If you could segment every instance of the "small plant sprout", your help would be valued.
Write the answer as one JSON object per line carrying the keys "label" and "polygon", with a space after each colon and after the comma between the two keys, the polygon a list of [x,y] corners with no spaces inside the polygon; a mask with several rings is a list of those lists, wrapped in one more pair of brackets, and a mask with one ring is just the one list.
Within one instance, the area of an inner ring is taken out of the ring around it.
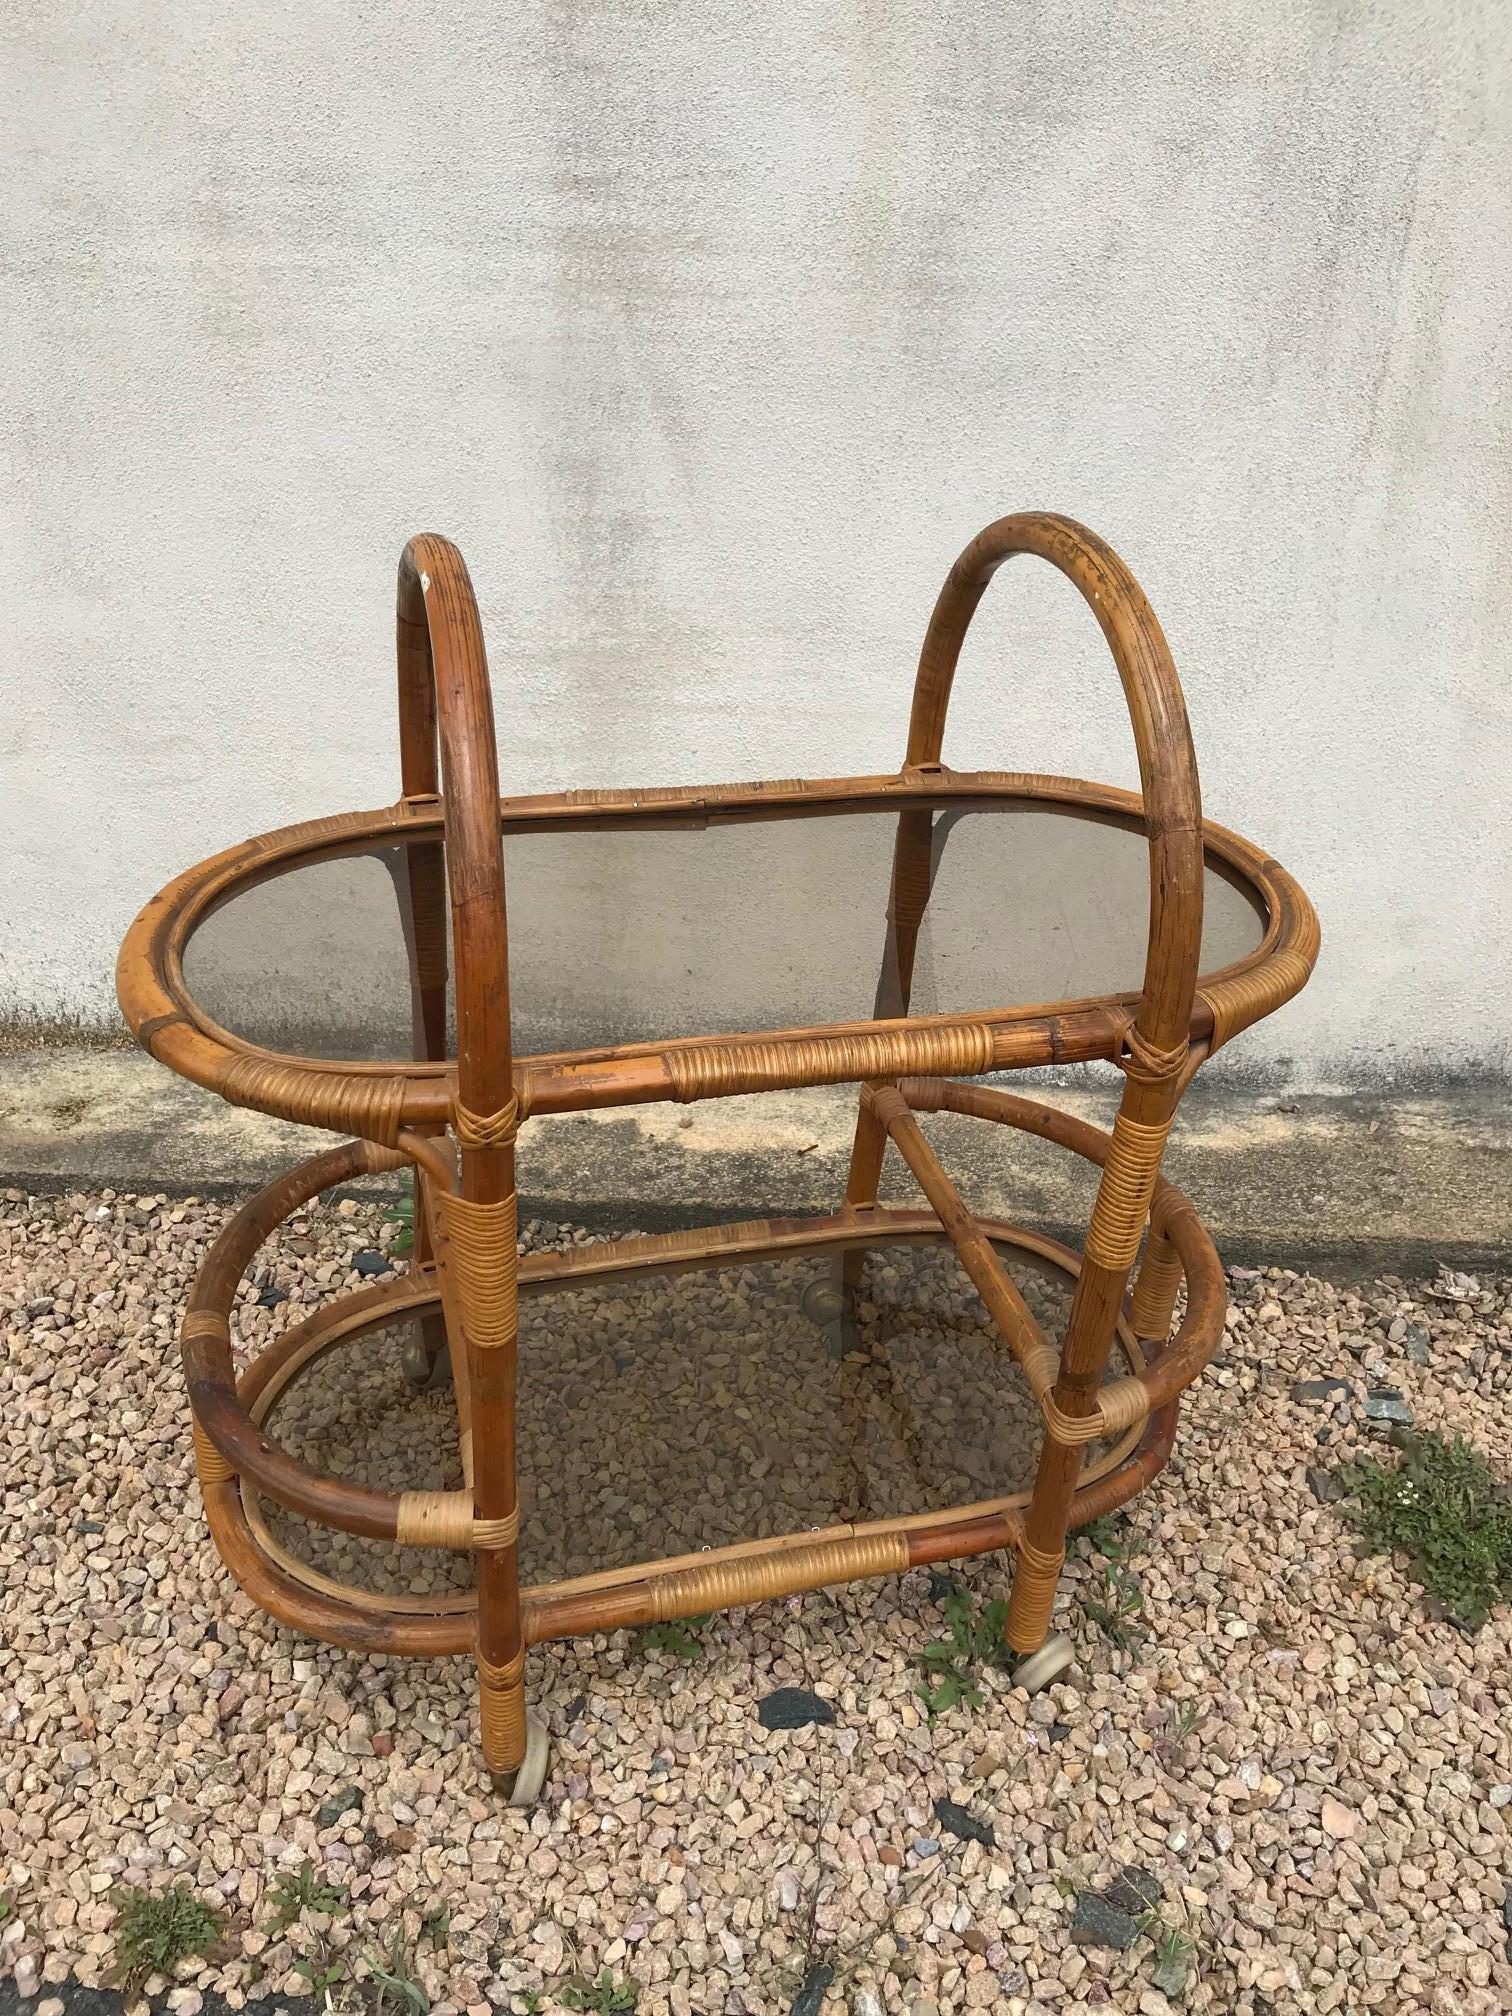
{"label": "small plant sprout", "polygon": [[562,2003],[570,2010],[594,2012],[594,2016],[622,2016],[636,2009],[640,1992],[640,1985],[632,1980],[618,1981],[608,1966],[601,1970],[596,1982],[580,1976],[561,1990]]}
{"label": "small plant sprout", "polygon": [[319,1875],[313,1863],[307,1860],[297,1871],[280,1876],[273,1885],[270,1893],[271,1913],[269,1923],[273,1932],[282,1932],[297,1922],[303,1912],[310,1911],[334,1918],[345,1903],[348,1895],[345,1887],[328,1884]]}
{"label": "small plant sprout", "polygon": [[970,1594],[958,1588],[943,1598],[941,1606],[950,1634],[926,1645],[921,1656],[926,1678],[914,1690],[925,1706],[929,1722],[961,1705],[978,1708],[984,1699],[976,1678],[982,1666],[1008,1667],[1012,1659],[1003,1637],[1008,1605],[1002,1598],[989,1601],[977,1612]]}
{"label": "small plant sprout", "polygon": [[1144,1597],[1138,1579],[1130,1569],[1121,1562],[1110,1562],[1107,1567],[1103,1595],[1099,1598],[1087,1598],[1084,1603],[1085,1612],[1114,1646],[1126,1651],[1137,1643],[1142,1634],[1136,1621],[1143,1609]]}
{"label": "small plant sprout", "polygon": [[629,1647],[631,1657],[643,1657],[652,1652],[664,1652],[683,1660],[695,1660],[702,1657],[704,1648],[697,1634],[709,1625],[712,1616],[706,1614],[684,1619],[676,1619],[648,1626],[636,1632]]}
{"label": "small plant sprout", "polygon": [[297,1955],[292,1962],[293,1970],[306,1982],[306,1991],[313,1999],[322,2000],[330,2007],[333,2002],[333,1992],[343,1979],[344,1966],[340,1958],[332,1955],[322,1939],[314,1955]]}
{"label": "small plant sprout", "polygon": [[390,1936],[387,1947],[364,1955],[363,1959],[373,1991],[372,2016],[427,2016],[429,2000],[414,1978],[413,1963],[401,1917]]}
{"label": "small plant sprout", "polygon": [[1171,1732],[1176,1741],[1184,1741],[1193,1734],[1204,1717],[1203,1705],[1195,1699],[1173,1703]]}
{"label": "small plant sprout", "polygon": [[424,1939],[436,1950],[444,1949],[448,1942],[451,1917],[450,1906],[443,1902],[437,1902],[421,1915],[420,1937]]}
{"label": "small plant sprout", "polygon": [[122,1886],[112,1893],[116,1908],[114,1977],[131,2001],[151,1974],[171,1977],[182,1961],[211,1954],[218,1945],[225,1926],[221,1914],[203,1902],[186,1882],[176,1883],[159,1896],[137,1886]]}
{"label": "small plant sprout", "polygon": [[1125,1558],[1125,1551],[1120,1536],[1118,1523],[1114,1515],[1105,1513],[1075,1529],[1075,1536],[1086,1540],[1094,1551],[1110,1560],[1121,1560]]}
{"label": "small plant sprout", "polygon": [[1094,1555],[1104,1562],[1102,1591],[1083,1600],[1084,1611],[1115,1647],[1125,1650],[1134,1646],[1142,1635],[1137,1622],[1145,1601],[1138,1578],[1129,1564],[1136,1545],[1125,1540],[1119,1524],[1112,1515],[1102,1515],[1077,1530],[1077,1536],[1088,1541]]}
{"label": "small plant sprout", "polygon": [[387,1250],[393,1258],[407,1257],[413,1253],[415,1242],[415,1199],[412,1177],[406,1194],[397,1201],[387,1213],[384,1222],[396,1228]]}

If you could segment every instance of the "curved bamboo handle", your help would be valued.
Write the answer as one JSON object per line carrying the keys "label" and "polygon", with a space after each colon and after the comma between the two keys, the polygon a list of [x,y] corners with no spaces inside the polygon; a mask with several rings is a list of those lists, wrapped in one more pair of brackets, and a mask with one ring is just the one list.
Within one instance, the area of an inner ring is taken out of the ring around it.
{"label": "curved bamboo handle", "polygon": [[491,1116],[505,1109],[512,1095],[506,911],[495,732],[485,650],[477,605],[465,562],[455,545],[437,534],[421,534],[406,545],[398,569],[397,626],[403,788],[407,797],[444,792],[446,860],[451,912],[456,994],[459,1101],[473,1114]]}
{"label": "curved bamboo handle", "polygon": [[999,565],[1018,554],[1036,554],[1053,564],[1075,585],[1096,616],[1117,666],[1134,732],[1151,858],[1151,902],[1146,967],[1136,1029],[1151,1054],[1166,1055],[1186,1046],[1200,955],[1203,884],[1200,794],[1196,762],[1181,687],[1160,626],[1137,581],[1116,553],[1086,527],[1057,514],[1029,512],[1001,518],[979,534],[953,564],[936,602],[920,655],[910,719],[907,767],[938,766],[949,700],[961,646],[979,602]]}
{"label": "curved bamboo handle", "polygon": [[513,1772],[524,1755],[523,1641],[519,1599],[515,1403],[517,1314],[516,1103],[513,1091],[504,874],[495,731],[481,624],[467,568],[452,542],[428,533],[409,542],[400,560],[397,605],[401,718],[407,783],[435,775],[429,705],[439,746],[457,1009],[457,1088],[452,1118],[459,1145],[460,1193],[434,1193],[448,1252],[443,1258],[457,1284],[466,1369],[467,1419],[472,1431],[472,1536],[477,1549],[477,1660],[485,1763],[495,1772]]}

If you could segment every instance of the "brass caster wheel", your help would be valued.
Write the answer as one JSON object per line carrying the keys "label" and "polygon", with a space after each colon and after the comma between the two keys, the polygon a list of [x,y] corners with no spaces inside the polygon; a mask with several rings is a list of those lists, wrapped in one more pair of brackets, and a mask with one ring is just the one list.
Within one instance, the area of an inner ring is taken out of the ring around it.
{"label": "brass caster wheel", "polygon": [[1064,1634],[1052,1633],[1042,1646],[1019,1661],[1013,1671],[1013,1683],[1033,1695],[1064,1678],[1074,1665],[1075,1655],[1071,1641]]}
{"label": "brass caster wheel", "polygon": [[510,1784],[507,1774],[494,1774],[494,1783],[504,1793],[506,1805],[521,1808],[532,1806],[539,1797],[545,1782],[549,1763],[549,1737],[544,1723],[535,1715],[527,1710],[527,1735],[525,1755]]}

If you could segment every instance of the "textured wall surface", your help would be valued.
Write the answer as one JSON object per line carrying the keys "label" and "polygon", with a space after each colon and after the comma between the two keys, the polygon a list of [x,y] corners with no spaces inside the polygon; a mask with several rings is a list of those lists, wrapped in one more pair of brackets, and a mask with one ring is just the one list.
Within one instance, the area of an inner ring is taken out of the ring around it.
{"label": "textured wall surface", "polygon": [[[865,5],[359,5],[356,0],[101,0],[90,8],[12,0],[0,19],[6,204],[0,544],[8,593],[0,803],[0,1007],[10,1017],[111,1016],[114,947],[136,907],[183,864],[259,828],[395,795],[391,574],[404,537],[429,526],[460,541],[484,606],[508,789],[889,769],[900,759],[913,657],[940,576],[980,523],[1030,504],[1066,510],[1105,534],[1138,572],[1170,637],[1188,693],[1209,812],[1264,842],[1306,882],[1324,916],[1325,958],[1309,995],[1233,1053],[1312,1085],[1507,1069],[1512,1021],[1512,683],[1507,662],[1512,314],[1512,18],[1498,0],[1038,6],[874,0]],[[999,577],[966,650],[947,758],[1133,779],[1131,739],[1097,630],[1064,582],[1027,562]]]}

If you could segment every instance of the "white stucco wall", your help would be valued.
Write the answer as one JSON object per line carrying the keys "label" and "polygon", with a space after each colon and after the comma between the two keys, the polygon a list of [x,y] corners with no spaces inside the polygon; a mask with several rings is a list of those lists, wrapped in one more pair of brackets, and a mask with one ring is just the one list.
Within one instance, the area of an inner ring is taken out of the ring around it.
{"label": "white stucco wall", "polygon": [[[180,866],[255,829],[395,794],[391,575],[404,537],[428,526],[458,539],[480,589],[510,790],[885,769],[900,759],[912,661],[940,576],[986,519],[1033,504],[1072,512],[1124,552],[1161,615],[1186,685],[1210,813],[1263,841],[1305,881],[1325,918],[1325,958],[1309,995],[1242,1048],[1308,1084],[1507,1067],[1512,1026],[1512,710],[1506,578],[1512,539],[1512,14],[1495,0],[1112,5],[914,4],[357,5],[357,0],[100,0],[89,8],[15,0],[0,14],[5,274],[0,522],[7,602],[0,808],[0,1006],[8,1016],[111,1016],[114,947],[135,908]],[[1096,629],[1066,585],[1027,562],[998,579],[967,649],[947,757],[1133,780],[1130,736]]]}

